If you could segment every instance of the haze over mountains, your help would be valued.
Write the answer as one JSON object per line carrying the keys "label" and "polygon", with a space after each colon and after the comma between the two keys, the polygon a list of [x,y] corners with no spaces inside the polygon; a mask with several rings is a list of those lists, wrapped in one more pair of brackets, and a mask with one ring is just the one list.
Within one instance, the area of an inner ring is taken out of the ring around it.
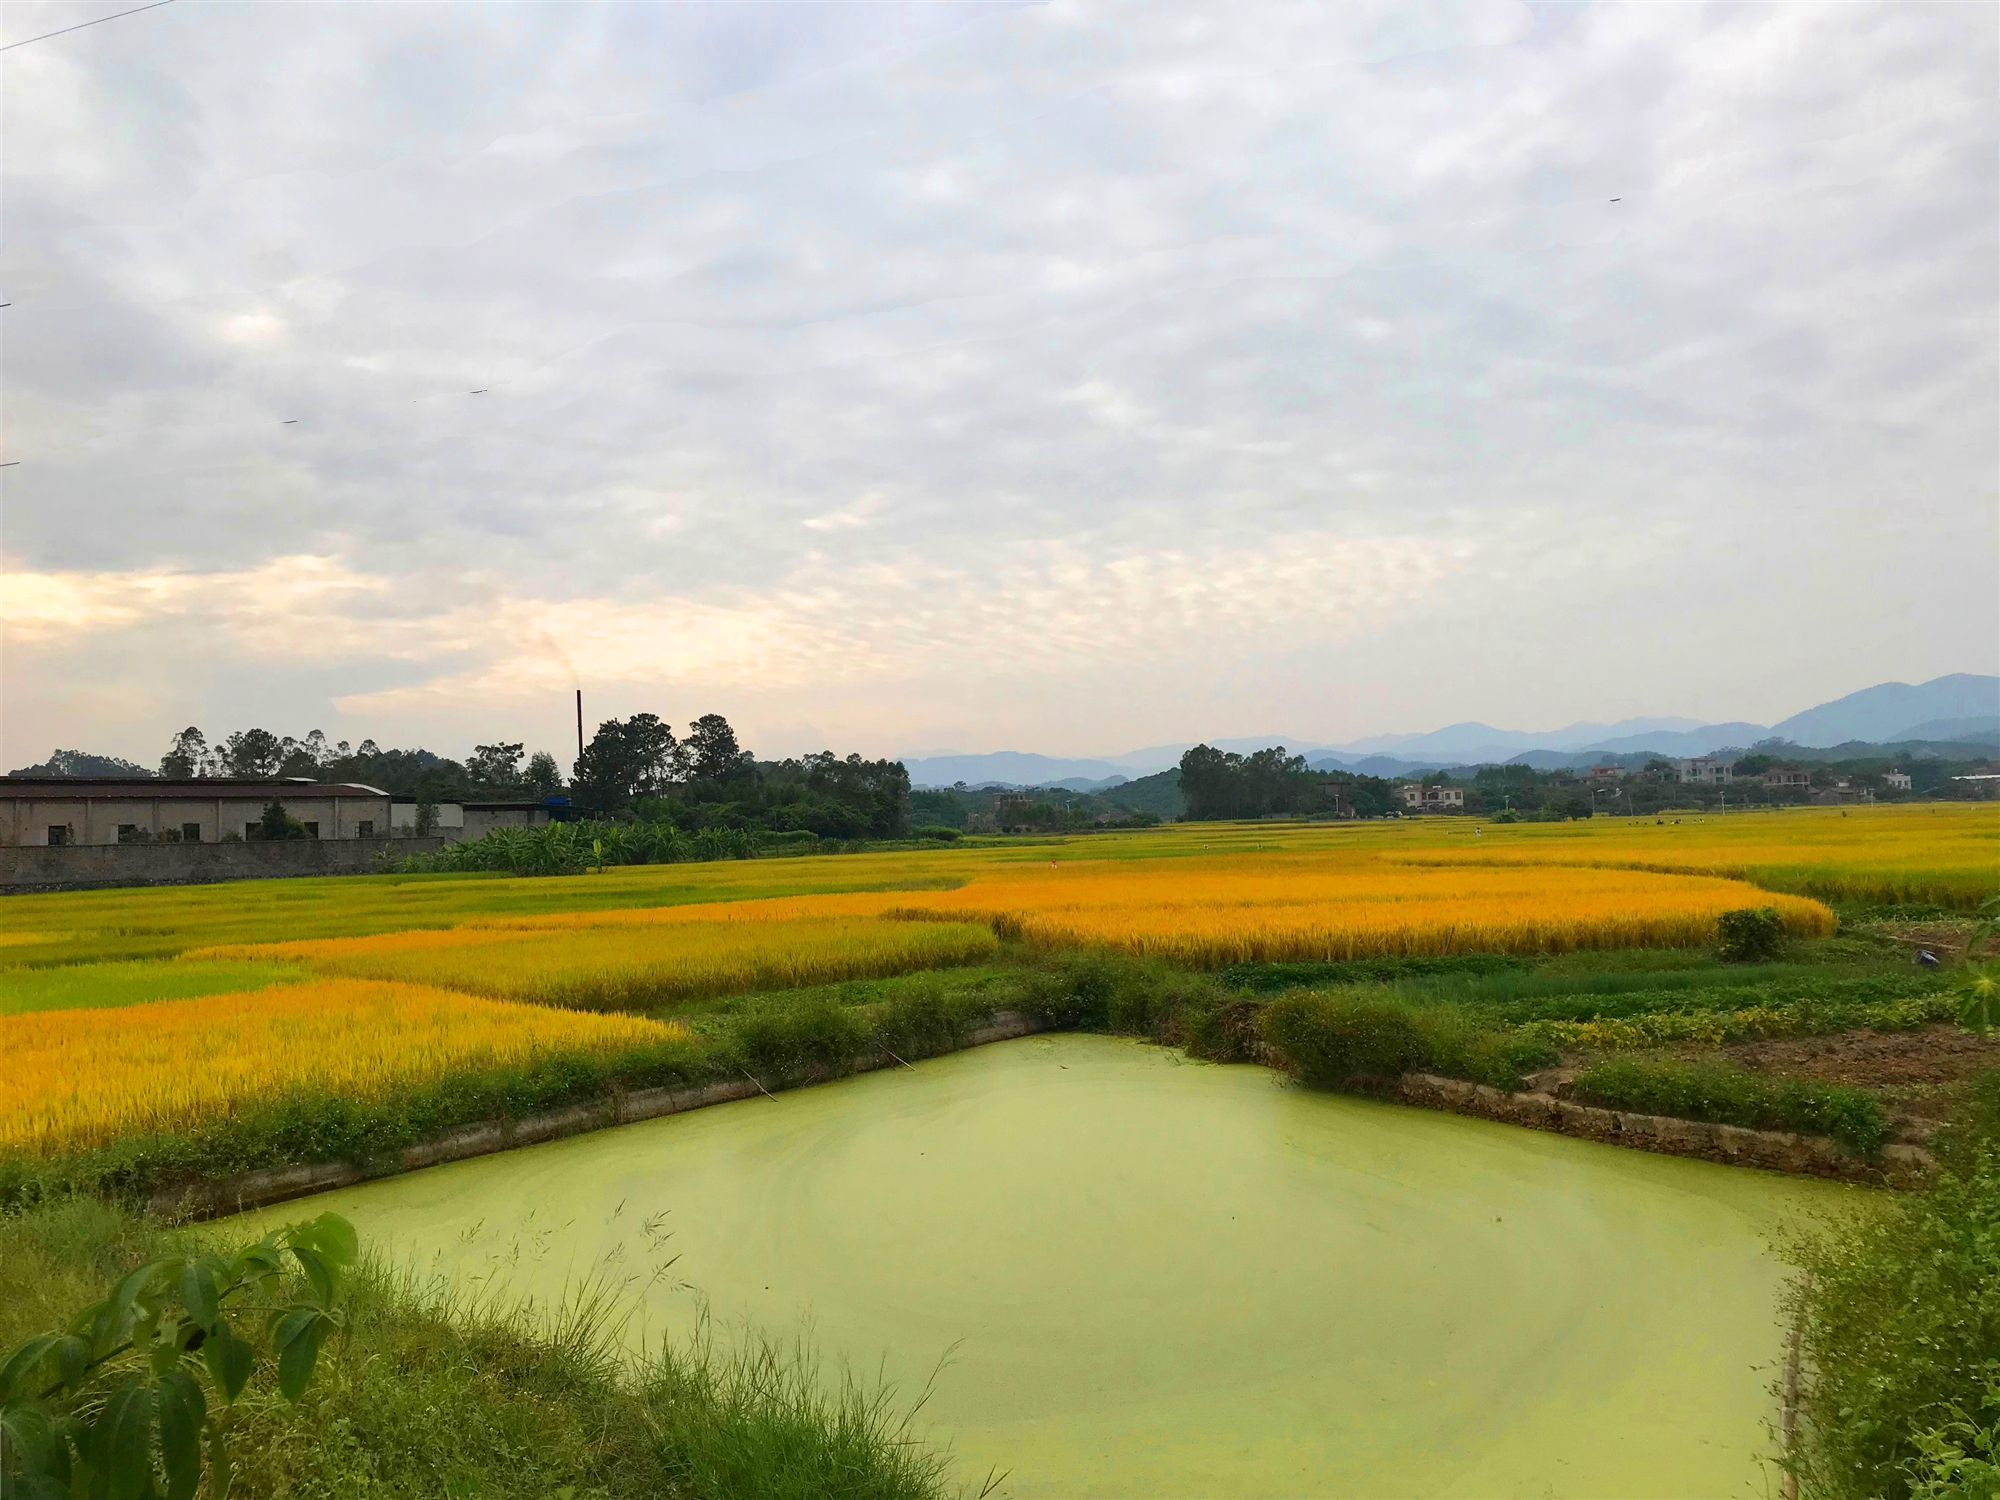
{"label": "haze over mountains", "polygon": [[[1769,725],[1655,716],[1604,723],[1582,722],[1551,731],[1523,732],[1468,721],[1425,733],[1374,735],[1342,744],[1328,744],[1303,736],[1267,735],[1209,740],[1218,748],[1246,753],[1280,743],[1314,763],[1387,776],[1446,766],[1608,754],[1700,755],[1776,737],[1808,748],[1828,748],[1846,743],[1959,742],[2000,737],[2000,675],[1952,674],[1922,684],[1882,683],[1807,709]],[[1015,751],[980,754],[940,751],[901,757],[916,786],[995,782],[1090,790],[1174,767],[1190,743],[1149,747],[1104,757],[1060,758]]]}

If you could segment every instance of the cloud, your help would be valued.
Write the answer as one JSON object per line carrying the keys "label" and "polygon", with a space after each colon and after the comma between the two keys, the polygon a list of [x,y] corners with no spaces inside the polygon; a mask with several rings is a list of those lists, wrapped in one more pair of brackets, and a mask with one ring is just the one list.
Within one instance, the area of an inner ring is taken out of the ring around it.
{"label": "cloud", "polygon": [[[1827,697],[1871,680],[1996,667],[1998,552],[2000,275],[1996,16],[1984,7],[1528,6],[1495,4],[1256,6],[367,7],[162,10],[7,54],[4,281],[7,292],[6,604],[11,674],[146,682],[131,711],[10,699],[4,742],[151,745],[201,660],[240,663],[199,687],[210,713],[247,720],[277,689],[384,715],[422,699],[446,733],[494,738],[476,716],[519,684],[567,677],[544,641],[561,640],[585,681],[756,681],[772,723],[865,724],[892,684],[932,683],[951,653],[1009,681],[900,736],[1001,744],[1062,693],[1083,704],[1074,751],[1286,722],[1329,739],[1486,714],[1517,723],[1669,712],[1769,720],[1768,691]],[[1295,711],[1302,685],[1343,679],[1363,662],[1396,692]],[[1135,682],[1174,684],[1155,705],[1100,690],[1106,660]]]}

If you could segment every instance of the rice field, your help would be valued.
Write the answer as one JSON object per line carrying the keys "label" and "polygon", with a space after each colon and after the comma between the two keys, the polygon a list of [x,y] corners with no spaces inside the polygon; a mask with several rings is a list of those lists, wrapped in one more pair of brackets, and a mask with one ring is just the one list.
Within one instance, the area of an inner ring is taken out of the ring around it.
{"label": "rice field", "polygon": [[606,1053],[686,1037],[686,1027],[632,1016],[603,1016],[508,1002],[409,984],[335,979],[248,992],[160,1002],[146,1007],[142,1023],[126,1010],[95,1008],[44,1011],[0,1019],[0,1148],[43,1154],[101,1145],[126,1135],[189,1128],[296,1089],[373,1099],[406,1085],[506,1065],[553,1053]]}
{"label": "rice field", "polygon": [[50,1150],[216,1117],[294,1087],[360,1094],[497,1066],[548,1051],[585,1051],[682,1034],[657,1020],[581,1013],[616,1010],[695,1014],[729,993],[799,989],[990,961],[1006,943],[1113,947],[1189,965],[1707,946],[1721,911],[1771,904],[1800,937],[1834,932],[1835,915],[1812,896],[1973,902],[2000,885],[2000,807],[1917,807],[1497,826],[1466,819],[1338,825],[1197,825],[998,847],[651,867],[542,879],[463,875],[306,880],[15,897],[0,909],[0,1146]]}
{"label": "rice field", "polygon": [[1747,905],[1773,905],[1795,936],[1826,936],[1835,931],[1835,916],[1816,901],[1757,892],[1735,881],[1629,871],[1531,867],[1436,870],[1383,865],[1338,869],[1304,855],[1258,855],[1154,863],[1056,864],[909,900],[897,910],[914,918],[976,913],[1007,934],[1048,945],[1106,945],[1204,968],[1234,963],[1429,955],[1469,952],[1550,953],[1601,947],[1678,947],[1711,942],[1719,913]]}
{"label": "rice field", "polygon": [[[649,1010],[749,990],[792,989],[856,978],[875,978],[982,961],[994,955],[1000,944],[990,926],[974,921],[915,923],[851,916],[796,916],[783,909],[792,903],[747,903],[751,912],[725,906],[670,910],[679,918],[597,925],[586,918],[551,928],[475,927],[214,951],[250,958],[298,959],[327,976],[402,980],[478,994],[566,1007]],[[680,912],[709,914],[709,920],[691,920]]]}
{"label": "rice field", "polygon": [[0,1016],[50,1009],[123,1006],[222,993],[246,991],[299,982],[311,976],[300,964],[280,961],[202,960],[180,959],[0,970]]}

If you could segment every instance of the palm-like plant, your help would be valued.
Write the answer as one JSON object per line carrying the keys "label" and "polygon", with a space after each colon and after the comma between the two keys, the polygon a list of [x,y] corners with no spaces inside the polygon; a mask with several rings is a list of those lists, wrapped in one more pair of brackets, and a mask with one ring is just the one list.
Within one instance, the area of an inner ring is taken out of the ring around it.
{"label": "palm-like plant", "polygon": [[1960,1023],[1969,1029],[1990,1032],[2000,1025],[2000,962],[1967,963],[1961,982]]}

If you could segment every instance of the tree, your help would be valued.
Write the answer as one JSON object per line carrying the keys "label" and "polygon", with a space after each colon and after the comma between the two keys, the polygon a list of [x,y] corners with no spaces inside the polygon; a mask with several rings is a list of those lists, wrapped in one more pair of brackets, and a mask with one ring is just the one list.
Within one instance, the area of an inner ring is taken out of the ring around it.
{"label": "tree", "polygon": [[754,768],[754,757],[740,749],[734,730],[722,715],[708,714],[691,723],[685,747],[689,780],[720,783],[736,779]]}
{"label": "tree", "polygon": [[248,778],[267,778],[276,773],[284,755],[284,749],[278,737],[259,727],[232,733],[224,745],[223,754],[229,775]]}
{"label": "tree", "polygon": [[176,734],[172,745],[160,762],[159,775],[163,778],[179,780],[193,779],[203,774],[209,762],[210,751],[205,737],[198,727],[190,726]]}
{"label": "tree", "polygon": [[259,839],[267,841],[298,839],[306,838],[307,834],[303,824],[291,817],[280,801],[274,799],[265,806],[257,827]]}
{"label": "tree", "polygon": [[521,783],[520,762],[525,748],[523,743],[501,743],[477,745],[466,763],[467,774],[478,789],[491,791],[511,791]]}
{"label": "tree", "polygon": [[536,751],[529,761],[524,780],[525,789],[540,798],[560,793],[564,784],[558,763],[553,755],[546,751]]}

